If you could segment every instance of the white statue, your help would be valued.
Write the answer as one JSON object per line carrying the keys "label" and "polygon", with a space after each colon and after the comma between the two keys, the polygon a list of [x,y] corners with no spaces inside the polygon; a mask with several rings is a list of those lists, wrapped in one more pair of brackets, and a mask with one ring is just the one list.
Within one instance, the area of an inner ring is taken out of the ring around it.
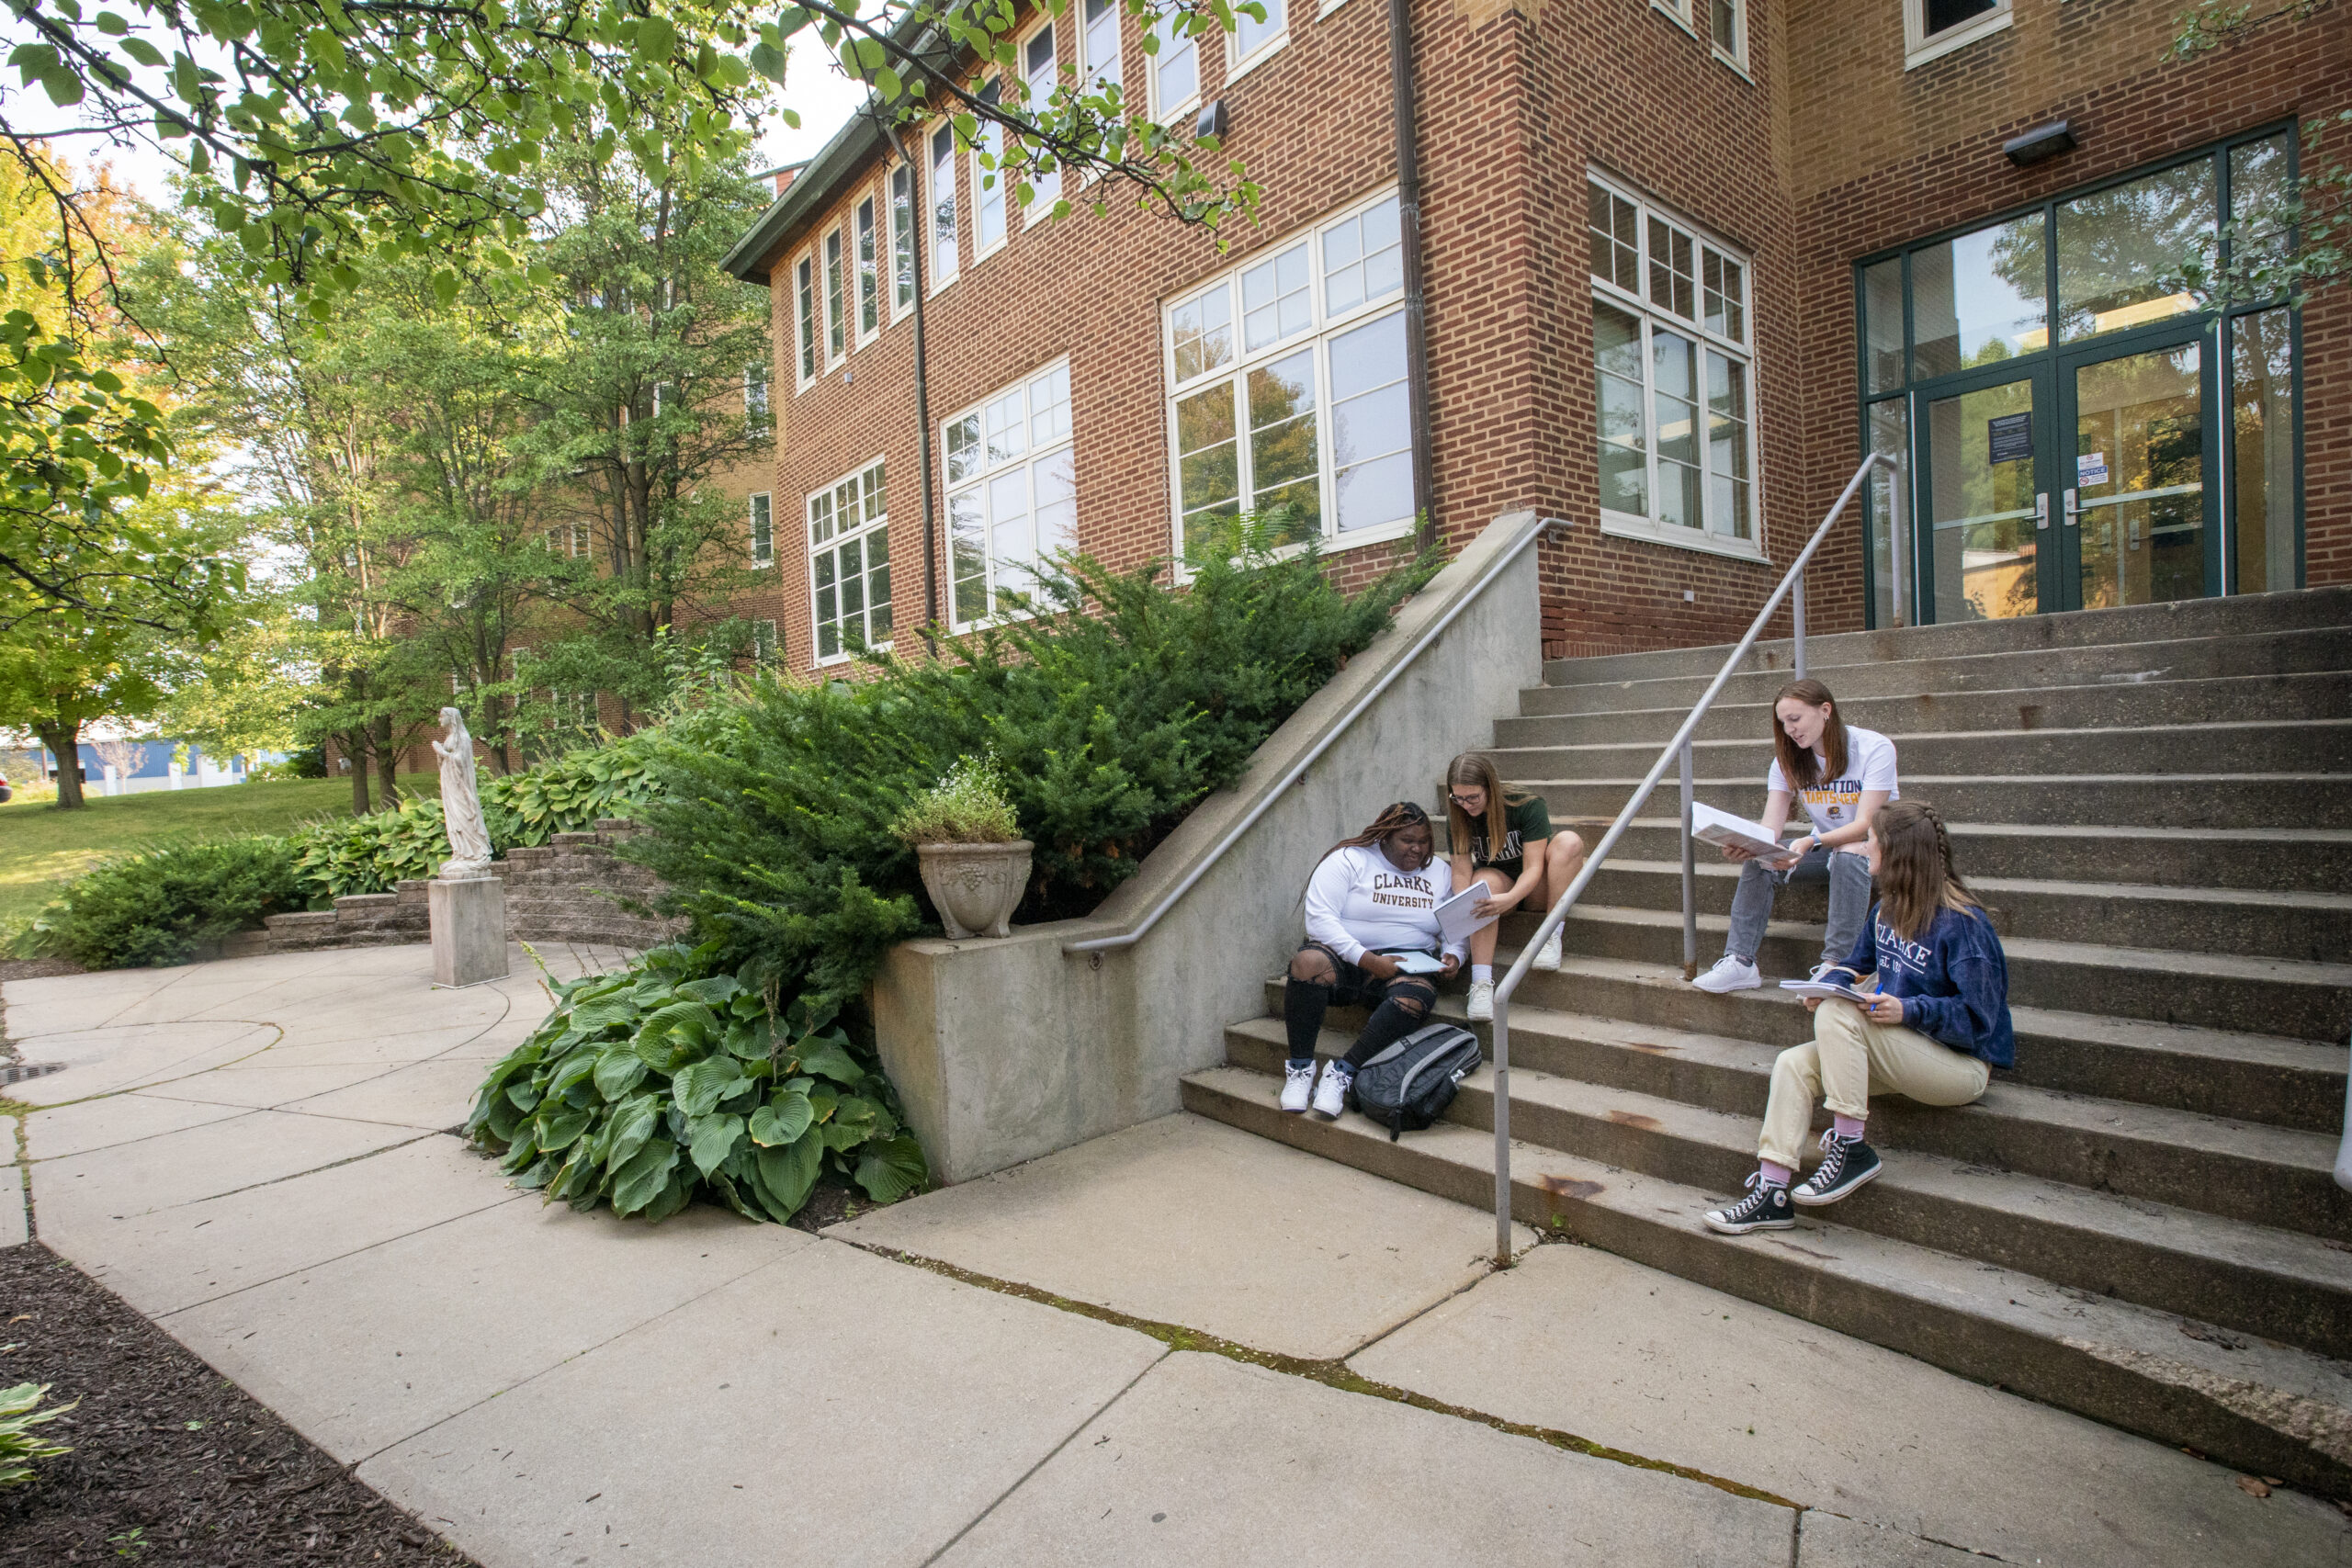
{"label": "white statue", "polygon": [[445,825],[453,853],[438,874],[445,879],[472,878],[487,874],[492,862],[492,848],[479,796],[473,743],[458,708],[450,705],[440,710],[447,736],[432,745],[440,761]]}

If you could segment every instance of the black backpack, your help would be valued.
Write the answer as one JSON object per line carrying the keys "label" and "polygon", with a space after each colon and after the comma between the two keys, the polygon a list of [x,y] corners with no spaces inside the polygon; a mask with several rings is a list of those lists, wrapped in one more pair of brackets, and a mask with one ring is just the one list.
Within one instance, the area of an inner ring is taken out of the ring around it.
{"label": "black backpack", "polygon": [[1352,1078],[1351,1094],[1357,1107],[1368,1119],[1388,1127],[1392,1143],[1405,1131],[1420,1131],[1433,1124],[1454,1100],[1460,1081],[1482,1064],[1483,1055],[1476,1036],[1456,1024],[1441,1021],[1428,1024],[1385,1048],[1363,1066]]}

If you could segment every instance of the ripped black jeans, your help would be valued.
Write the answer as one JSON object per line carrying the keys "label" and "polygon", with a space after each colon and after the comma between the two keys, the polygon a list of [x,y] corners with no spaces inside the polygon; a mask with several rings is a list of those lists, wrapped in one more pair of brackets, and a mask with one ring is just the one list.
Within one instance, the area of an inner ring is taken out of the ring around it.
{"label": "ripped black jeans", "polygon": [[1429,976],[1400,974],[1386,979],[1374,976],[1317,942],[1302,946],[1291,964],[1285,987],[1285,1017],[1290,1059],[1295,1062],[1312,1060],[1327,1010],[1332,1005],[1366,1005],[1374,1010],[1343,1060],[1351,1071],[1423,1024],[1434,1005],[1437,989]]}

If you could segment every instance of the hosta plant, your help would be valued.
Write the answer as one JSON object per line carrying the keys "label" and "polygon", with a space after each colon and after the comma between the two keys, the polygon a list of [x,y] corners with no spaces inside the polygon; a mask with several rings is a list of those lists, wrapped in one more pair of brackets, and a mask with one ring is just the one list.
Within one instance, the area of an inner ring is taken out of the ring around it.
{"label": "hosta plant", "polygon": [[0,1488],[22,1484],[33,1479],[32,1463],[72,1452],[71,1447],[48,1440],[33,1429],[77,1407],[79,1401],[44,1410],[37,1408],[51,1385],[26,1383],[0,1390]]}
{"label": "hosta plant", "polygon": [[892,1091],[877,1066],[833,1021],[830,1008],[813,1012],[796,1001],[778,1018],[763,997],[729,975],[703,974],[712,951],[676,944],[652,950],[625,971],[552,985],[558,1004],[537,1032],[492,1067],[467,1124],[468,1135],[502,1155],[502,1167],[522,1186],[584,1211],[608,1202],[616,1213],[662,1220],[700,1195],[752,1218],[784,1222],[799,1210],[825,1170],[854,1182],[875,1201],[891,1201],[922,1186],[927,1172],[918,1142],[903,1127]]}

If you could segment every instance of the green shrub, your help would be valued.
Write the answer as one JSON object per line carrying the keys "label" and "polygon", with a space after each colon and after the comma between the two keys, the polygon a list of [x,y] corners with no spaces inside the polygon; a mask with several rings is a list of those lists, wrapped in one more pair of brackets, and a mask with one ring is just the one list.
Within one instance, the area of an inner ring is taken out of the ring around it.
{"label": "green shrub", "polygon": [[434,876],[450,854],[439,800],[412,795],[394,809],[356,817],[330,818],[303,830],[292,840],[294,864],[307,895],[314,899],[392,891],[400,880]]}
{"label": "green shrub", "polygon": [[790,1006],[779,1021],[760,994],[731,976],[704,974],[712,953],[676,945],[651,950],[627,971],[556,985],[557,1008],[533,1035],[492,1068],[465,1128],[470,1137],[503,1153],[502,1166],[523,1186],[585,1211],[606,1201],[617,1213],[660,1220],[702,1194],[754,1219],[789,1220],[826,1169],[856,1182],[876,1201],[891,1201],[922,1184],[926,1172],[918,1142],[904,1131],[889,1084],[824,1010]]}
{"label": "green shrub", "polygon": [[37,1408],[51,1385],[26,1383],[0,1390],[0,1487],[20,1485],[33,1479],[32,1463],[72,1452],[70,1446],[57,1444],[36,1434],[32,1428],[62,1416],[78,1406],[79,1401],[44,1410]]}
{"label": "green shrub", "polygon": [[286,840],[260,837],[219,842],[181,844],[142,852],[102,864],[72,882],[36,920],[40,946],[93,969],[180,964],[233,932],[260,927],[264,916],[305,908],[303,886]]}
{"label": "green shrub", "polygon": [[1021,839],[1017,818],[1001,777],[992,761],[961,757],[935,786],[919,793],[894,824],[893,832],[909,845],[964,843],[1012,843]]}

